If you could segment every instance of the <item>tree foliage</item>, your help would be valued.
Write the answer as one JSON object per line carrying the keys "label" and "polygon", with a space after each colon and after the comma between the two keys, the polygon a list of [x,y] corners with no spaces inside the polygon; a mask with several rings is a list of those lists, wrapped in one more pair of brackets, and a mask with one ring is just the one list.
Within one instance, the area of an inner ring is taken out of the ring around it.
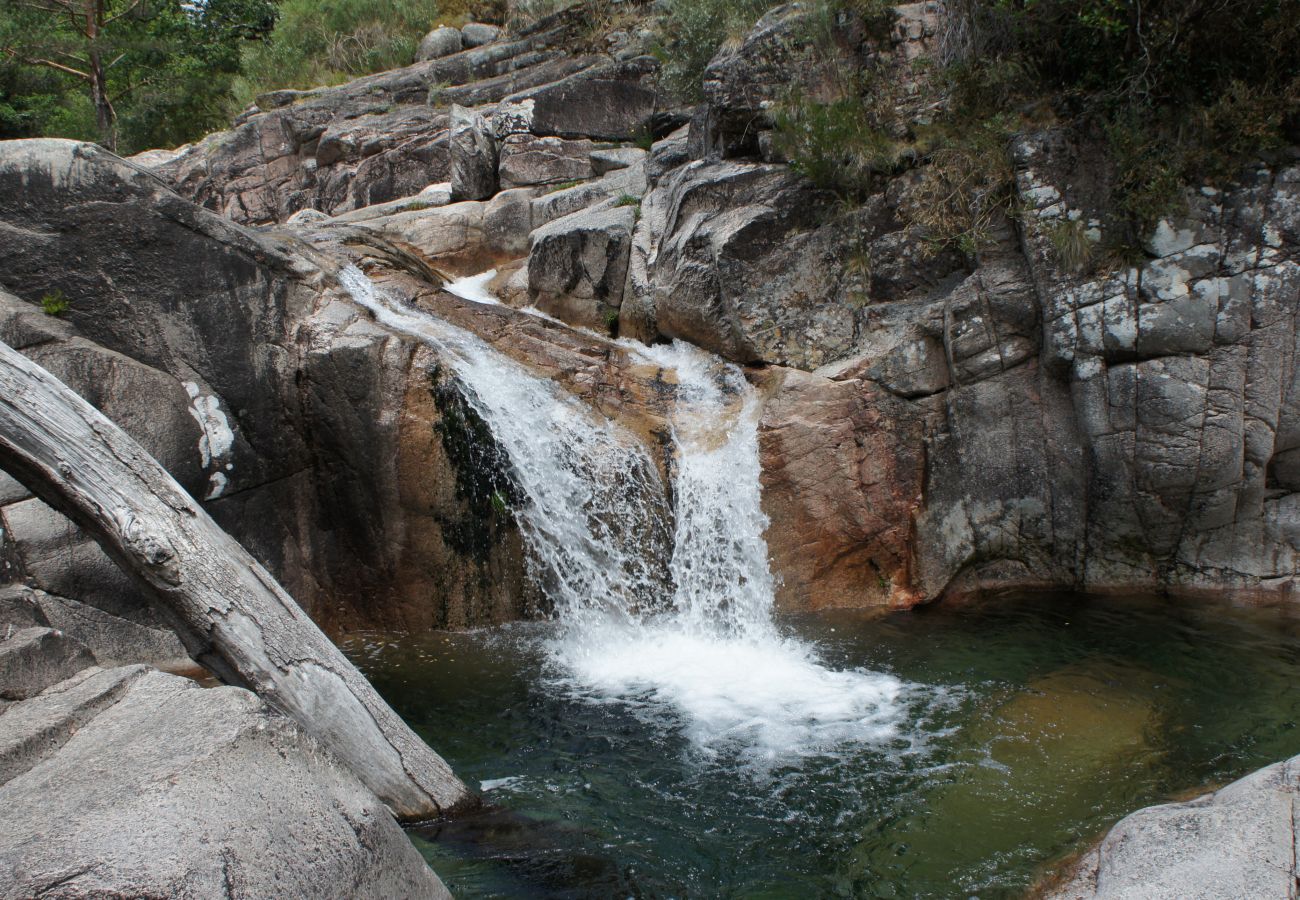
{"label": "tree foliage", "polygon": [[109,147],[126,151],[175,144],[221,123],[232,80],[239,70],[242,44],[267,36],[275,22],[275,7],[267,0],[209,0],[197,6],[179,0],[0,0],[0,136],[13,137],[46,134],[97,140]]}

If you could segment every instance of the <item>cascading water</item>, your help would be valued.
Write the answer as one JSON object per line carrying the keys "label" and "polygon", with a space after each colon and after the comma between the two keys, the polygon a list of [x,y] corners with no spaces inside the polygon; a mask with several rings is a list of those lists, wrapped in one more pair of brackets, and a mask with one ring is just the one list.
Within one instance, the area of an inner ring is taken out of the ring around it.
{"label": "cascading water", "polygon": [[673,427],[676,450],[672,535],[667,534],[666,492],[647,453],[635,440],[554,385],[504,357],[476,337],[420,310],[401,308],[352,266],[340,273],[340,282],[385,325],[435,346],[445,354],[473,405],[508,455],[525,501],[516,512],[533,558],[534,572],[554,602],[562,630],[549,646],[559,686],[596,702],[622,701],[668,728],[681,728],[704,754],[740,757],[762,767],[783,757],[832,752],[843,744],[890,739],[904,713],[903,684],[888,674],[834,671],[820,663],[811,647],[781,636],[771,619],[774,591],[763,534],[768,521],[761,511],[757,435],[759,399],[737,368],[686,344],[650,348],[627,342],[627,349],[678,375]]}

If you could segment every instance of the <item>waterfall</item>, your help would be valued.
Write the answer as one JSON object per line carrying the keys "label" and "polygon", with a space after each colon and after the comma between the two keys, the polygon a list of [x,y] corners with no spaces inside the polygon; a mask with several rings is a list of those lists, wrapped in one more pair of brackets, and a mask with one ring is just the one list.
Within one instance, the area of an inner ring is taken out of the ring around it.
{"label": "waterfall", "polygon": [[781,636],[771,617],[775,588],[763,535],[768,523],[761,506],[757,431],[761,401],[738,368],[683,342],[652,348],[624,341],[625,349],[675,374],[678,384],[672,422],[676,456],[670,517],[657,469],[640,443],[557,386],[501,355],[475,336],[422,311],[397,305],[353,266],[340,273],[342,285],[386,326],[437,348],[451,365],[471,406],[481,415],[508,456],[525,502],[515,511],[529,548],[534,573],[554,603],[561,630],[548,644],[558,687],[597,702],[621,702],[683,734],[705,755],[738,756],[763,766],[792,755],[827,753],[844,744],[892,738],[902,715],[902,682],[881,673],[831,670],[821,662],[812,646]]}

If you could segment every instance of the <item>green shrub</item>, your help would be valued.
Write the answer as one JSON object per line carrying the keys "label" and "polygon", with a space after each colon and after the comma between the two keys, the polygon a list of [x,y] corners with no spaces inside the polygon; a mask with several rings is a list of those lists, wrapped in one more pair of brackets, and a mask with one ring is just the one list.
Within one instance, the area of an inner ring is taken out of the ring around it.
{"label": "green shrub", "polygon": [[553,193],[573,188],[584,183],[583,179],[575,179],[551,185],[547,188],[546,193]]}
{"label": "green shrub", "polygon": [[1046,226],[1046,234],[1052,246],[1059,264],[1065,271],[1076,274],[1081,274],[1087,271],[1093,262],[1096,247],[1087,234],[1087,226],[1080,220],[1063,219]]}
{"label": "green shrub", "polygon": [[709,62],[727,40],[739,42],[750,28],[773,4],[765,0],[663,0],[662,13],[658,24],[655,54],[662,63],[661,77],[671,92],[688,101],[696,101],[702,98],[702,76]]}
{"label": "green shrub", "polygon": [[896,171],[902,162],[906,146],[890,135],[860,96],[850,96],[828,103],[809,102],[797,92],[792,92],[774,109],[775,145],[795,170],[805,175],[818,187],[833,191],[843,198],[852,198],[869,192],[876,176]]}
{"label": "green shrub", "polygon": [[1022,102],[1035,96],[1049,105],[1057,118],[1077,125],[1083,133],[1104,135],[1110,162],[1110,207],[1115,217],[1107,230],[1124,254],[1133,253],[1140,239],[1160,218],[1180,211],[1186,185],[1230,179],[1240,166],[1296,139],[1300,116],[1300,0],[1038,0],[1022,3],[1005,0],[950,0],[957,20],[947,47],[952,71],[962,71],[960,103]]}
{"label": "green shrub", "polygon": [[42,296],[40,302],[42,310],[46,315],[57,317],[63,315],[70,308],[70,303],[61,290],[55,289]]}

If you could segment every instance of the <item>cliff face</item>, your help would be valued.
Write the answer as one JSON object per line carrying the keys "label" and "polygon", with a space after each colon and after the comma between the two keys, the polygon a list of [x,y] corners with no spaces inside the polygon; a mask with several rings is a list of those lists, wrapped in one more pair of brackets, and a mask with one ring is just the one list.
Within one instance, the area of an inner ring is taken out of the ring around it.
{"label": "cliff face", "polygon": [[[769,546],[784,608],[913,604],[948,594],[1019,585],[1108,590],[1201,589],[1286,593],[1294,582],[1300,534],[1300,409],[1295,390],[1295,316],[1300,297],[1300,168],[1285,165],[1248,172],[1230,189],[1190,191],[1185,212],[1150,233],[1142,261],[1080,274],[1062,262],[1052,236],[1060,226],[1087,232],[1104,218],[1108,186],[1095,141],[1060,127],[1020,135],[1010,147],[1016,216],[993,216],[989,241],[972,254],[930,250],[905,213],[927,164],[919,160],[848,210],[780,160],[771,107],[795,71],[813,93],[821,76],[790,55],[800,13],[782,7],[709,65],[702,105],[683,106],[658,85],[658,65],[627,32],[594,39],[573,10],[496,41],[334,88],[269,95],[233,128],[180,151],[143,154],[130,166],[98,151],[55,142],[9,144],[1,155],[0,218],[15,252],[0,281],[7,292],[3,335],[90,395],[106,382],[139,386],[99,396],[138,437],[325,622],[461,625],[512,618],[532,610],[518,530],[460,494],[442,417],[436,354],[374,325],[333,280],[341,261],[359,260],[394,292],[428,305],[627,424],[657,452],[663,435],[664,373],[639,369],[615,343],[512,310],[530,303],[570,323],[648,341],[682,338],[746,366],[767,397],[760,433]],[[904,113],[922,117],[916,61],[936,54],[942,6],[904,4],[887,38],[848,27],[838,45],[897,74]],[[436,291],[436,269],[466,275],[492,265],[503,307],[484,308]],[[52,592],[60,590],[15,522],[10,499],[11,562]],[[37,315],[30,304],[55,287],[73,301],[67,324]]]}

